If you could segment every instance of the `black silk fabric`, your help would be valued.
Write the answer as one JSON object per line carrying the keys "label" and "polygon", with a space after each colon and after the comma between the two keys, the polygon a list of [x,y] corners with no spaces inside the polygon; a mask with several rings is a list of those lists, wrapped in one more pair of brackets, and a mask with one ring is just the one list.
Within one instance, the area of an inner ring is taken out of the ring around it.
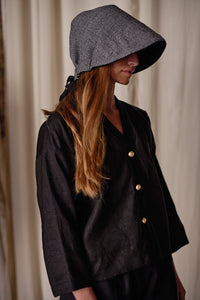
{"label": "black silk fabric", "polygon": [[[75,156],[73,144],[73,137],[70,129],[60,114],[56,112],[41,126],[38,137],[36,167],[37,192],[42,224],[42,233],[44,256],[49,279],[54,296],[63,295],[80,288],[93,285],[96,281],[112,278],[117,275],[141,268],[151,263],[167,257],[184,245],[188,243],[184,228],[178,216],[155,155],[155,144],[147,112],[116,99],[120,113],[124,134],[119,132],[105,116],[103,121],[107,144],[107,151],[102,173],[111,179],[103,181],[103,196],[92,199],[81,194],[75,195],[74,190],[74,176]],[[135,153],[130,155],[130,151]]]}

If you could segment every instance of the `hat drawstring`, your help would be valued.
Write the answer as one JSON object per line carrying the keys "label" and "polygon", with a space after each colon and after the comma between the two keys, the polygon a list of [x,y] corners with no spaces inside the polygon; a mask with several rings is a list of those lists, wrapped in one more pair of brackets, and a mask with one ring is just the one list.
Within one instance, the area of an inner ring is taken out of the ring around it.
{"label": "hat drawstring", "polygon": [[72,89],[73,85],[76,80],[75,80],[74,76],[69,76],[67,79],[64,91],[63,92],[59,98],[59,102],[61,102],[63,99],[64,98],[67,96],[68,92]]}

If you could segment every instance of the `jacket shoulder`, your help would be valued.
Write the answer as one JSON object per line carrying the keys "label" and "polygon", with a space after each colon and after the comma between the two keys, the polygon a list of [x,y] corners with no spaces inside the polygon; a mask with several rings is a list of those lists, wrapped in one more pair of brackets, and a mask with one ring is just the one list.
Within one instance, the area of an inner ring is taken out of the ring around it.
{"label": "jacket shoulder", "polygon": [[66,145],[72,144],[73,142],[73,138],[71,130],[62,116],[58,112],[54,112],[53,114],[49,116],[47,120],[42,124],[39,130],[38,138],[37,143],[37,156],[51,149],[57,150],[66,147]]}
{"label": "jacket shoulder", "polygon": [[128,103],[121,100],[117,100],[120,107],[126,111],[130,116],[133,120],[137,121],[142,125],[144,126],[145,124],[149,126],[150,124],[150,120],[148,115],[146,111],[140,108]]}

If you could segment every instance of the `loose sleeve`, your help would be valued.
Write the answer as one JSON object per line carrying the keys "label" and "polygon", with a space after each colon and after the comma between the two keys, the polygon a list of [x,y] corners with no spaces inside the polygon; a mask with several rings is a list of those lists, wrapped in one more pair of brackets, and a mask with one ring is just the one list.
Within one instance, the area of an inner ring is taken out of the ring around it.
{"label": "loose sleeve", "polygon": [[49,280],[54,296],[65,294],[77,289],[91,285],[89,273],[87,266],[87,261],[81,237],[79,224],[74,203],[73,186],[73,168],[74,163],[73,156],[73,152],[70,145],[70,141],[66,134],[66,130],[58,128],[52,129],[47,126],[47,121],[41,127],[38,138],[36,164],[37,196],[40,210],[42,225],[42,236],[44,257]]}
{"label": "loose sleeve", "polygon": [[151,128],[150,120],[147,114],[146,115],[148,123],[148,130],[150,150],[152,154],[157,173],[160,181],[161,186],[163,191],[166,207],[168,219],[169,228],[171,243],[171,248],[173,253],[183,246],[189,243],[188,239],[186,235],[184,227],[177,213],[173,200],[171,196],[165,180],[160,167],[158,160],[156,156],[156,147],[154,137]]}

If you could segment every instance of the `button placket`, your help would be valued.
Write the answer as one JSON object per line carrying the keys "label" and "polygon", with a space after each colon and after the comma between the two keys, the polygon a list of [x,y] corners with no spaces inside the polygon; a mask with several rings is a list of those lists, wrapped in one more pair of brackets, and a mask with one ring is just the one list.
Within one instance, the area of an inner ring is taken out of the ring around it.
{"label": "button placket", "polygon": [[[142,194],[140,194],[142,189],[142,185],[141,183],[137,183],[137,182],[136,180],[135,189],[138,193],[140,190],[140,193],[138,194],[139,200],[138,198],[139,202],[137,203],[140,203],[139,205],[141,205],[141,203],[140,201],[142,196]],[[128,153],[129,158],[131,159],[135,157],[135,158],[132,162],[134,163],[132,164],[136,164],[134,162],[138,161],[137,160],[137,158],[135,156],[135,152],[132,150],[131,149]],[[142,217],[141,215],[140,222],[145,225],[147,223],[147,219],[146,217]],[[136,161],[135,160],[136,158]],[[136,173],[137,175],[137,172]]]}

